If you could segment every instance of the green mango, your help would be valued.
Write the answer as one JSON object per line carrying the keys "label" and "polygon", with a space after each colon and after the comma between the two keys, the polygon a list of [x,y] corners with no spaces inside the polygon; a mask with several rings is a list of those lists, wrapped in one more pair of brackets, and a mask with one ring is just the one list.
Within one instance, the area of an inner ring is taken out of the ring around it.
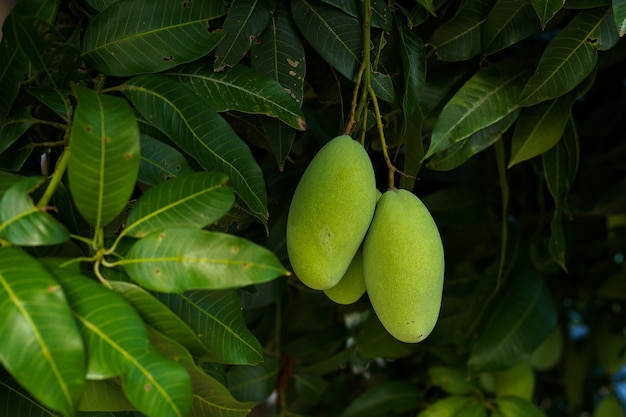
{"label": "green mango", "polygon": [[365,283],[363,273],[363,256],[362,249],[359,249],[353,259],[345,273],[337,285],[323,291],[327,297],[336,303],[346,305],[351,304],[360,299],[365,292]]}
{"label": "green mango", "polygon": [[366,287],[372,306],[380,321],[388,332],[397,339],[406,343],[415,343],[424,340],[432,331],[438,318],[441,305],[445,264],[443,247],[440,235],[436,225],[428,210],[416,196],[407,190],[391,189],[384,193],[377,204],[373,220],[364,242],[363,255],[364,274]]}
{"label": "green mango", "polygon": [[361,245],[372,219],[376,204],[376,187],[374,171],[368,154],[360,144],[347,135],[342,135],[333,139],[322,148],[307,167],[295,190],[288,215],[286,235],[287,250],[292,269],[301,282],[313,289],[322,290],[334,287],[341,279]]}
{"label": "green mango", "polygon": [[557,365],[563,354],[563,335],[559,326],[558,325],[531,355],[530,360],[533,368],[539,371],[545,371],[551,369]]}
{"label": "green mango", "polygon": [[522,398],[531,401],[534,390],[535,382],[535,377],[533,369],[528,361],[523,361],[512,368],[494,373],[494,392],[497,397],[514,396]]}

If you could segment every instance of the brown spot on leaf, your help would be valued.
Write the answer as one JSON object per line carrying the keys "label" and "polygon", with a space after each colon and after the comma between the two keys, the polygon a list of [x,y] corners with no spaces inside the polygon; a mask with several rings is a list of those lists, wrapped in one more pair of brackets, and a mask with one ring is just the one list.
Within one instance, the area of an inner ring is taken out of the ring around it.
{"label": "brown spot on leaf", "polygon": [[239,247],[237,246],[232,246],[231,251],[234,255],[235,254],[239,252]]}
{"label": "brown spot on leaf", "polygon": [[173,60],[175,58],[171,55],[168,56],[163,58],[164,61],[168,62]]}
{"label": "brown spot on leaf", "polygon": [[152,388],[152,384],[148,383],[144,385],[144,390],[146,391],[150,391]]}
{"label": "brown spot on leaf", "polygon": [[128,160],[130,160],[132,157],[133,156],[132,153],[126,153],[125,155],[125,159]]}

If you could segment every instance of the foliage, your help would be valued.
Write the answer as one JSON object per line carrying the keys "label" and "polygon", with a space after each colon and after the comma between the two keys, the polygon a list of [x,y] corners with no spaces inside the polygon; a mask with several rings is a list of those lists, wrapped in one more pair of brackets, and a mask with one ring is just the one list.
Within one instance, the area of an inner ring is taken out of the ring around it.
{"label": "foliage", "polygon": [[[626,4],[623,0],[291,0],[160,0],[22,0],[4,22],[0,59],[0,414],[14,416],[417,416],[564,416],[590,412],[608,394],[617,393],[625,359],[626,241],[626,185],[623,130]],[[348,306],[335,305],[322,292],[310,290],[289,273],[285,244],[285,224],[293,189],[318,148],[340,133],[349,133],[366,147],[375,167],[379,189],[397,186],[418,194],[435,218],[444,242],[447,269],[441,313],[435,331],[421,344],[403,344],[387,334],[372,312],[367,296]],[[535,371],[536,388],[532,401],[516,396],[498,397],[488,384],[493,375],[526,361],[556,328],[564,333],[563,354],[554,368]]]}

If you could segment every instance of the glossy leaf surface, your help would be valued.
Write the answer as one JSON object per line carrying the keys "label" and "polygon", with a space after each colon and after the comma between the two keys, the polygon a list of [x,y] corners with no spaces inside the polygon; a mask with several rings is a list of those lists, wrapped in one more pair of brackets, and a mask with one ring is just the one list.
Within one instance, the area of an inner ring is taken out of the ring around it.
{"label": "glossy leaf surface", "polygon": [[141,134],[141,161],[138,176],[138,181],[148,185],[154,185],[175,177],[185,174],[193,172],[183,154],[171,146],[160,141],[146,134]]}
{"label": "glossy leaf surface", "polygon": [[481,27],[481,41],[483,54],[489,55],[504,49],[522,40],[535,33],[540,31],[540,24],[536,14],[530,3],[526,0],[499,0],[490,11]]}
{"label": "glossy leaf surface", "polygon": [[546,25],[559,10],[563,7],[564,3],[562,0],[531,0],[530,2],[535,10],[535,11],[541,22],[541,26],[545,28]]}

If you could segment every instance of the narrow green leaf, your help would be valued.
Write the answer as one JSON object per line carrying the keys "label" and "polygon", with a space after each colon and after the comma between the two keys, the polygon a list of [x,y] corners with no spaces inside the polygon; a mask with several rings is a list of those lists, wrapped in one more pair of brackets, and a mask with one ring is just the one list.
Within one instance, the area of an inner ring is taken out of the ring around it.
{"label": "narrow green leaf", "polygon": [[104,380],[87,380],[84,393],[78,408],[82,412],[114,412],[136,410],[135,406],[130,403],[126,397],[118,379],[106,379]]}
{"label": "narrow green leaf", "polygon": [[572,117],[570,117],[565,129],[562,140],[564,146],[568,156],[567,161],[568,161],[567,178],[567,189],[571,188],[578,171],[580,155],[580,149],[577,130],[576,129],[575,123]]}
{"label": "narrow green leaf", "polygon": [[150,343],[143,321],[131,306],[119,295],[94,281],[75,272],[57,267],[50,268],[60,282],[67,296],[75,318],[80,324],[81,331],[86,342],[89,359],[88,368],[88,377],[98,379],[120,376],[124,392],[129,401],[142,412],[149,415],[170,416],[180,417],[187,414],[191,405],[191,382],[188,374],[179,364],[159,354]]}
{"label": "narrow green leaf", "polygon": [[77,102],[70,139],[71,154],[68,166],[69,187],[78,211],[96,229],[102,228],[114,219],[125,207],[134,189],[140,162],[140,140],[138,126],[132,110],[125,100],[118,97],[104,96],[85,88],[76,88]]}
{"label": "narrow green leaf", "polygon": [[36,246],[60,244],[69,240],[69,232],[61,223],[46,213],[43,208],[36,207],[29,194],[44,182],[44,178],[35,176],[25,178],[11,187],[5,192],[0,201],[0,237],[4,240],[16,245],[27,246]]}
{"label": "narrow green leaf", "polygon": [[482,50],[484,55],[489,55],[504,49],[520,41],[541,30],[540,23],[534,10],[527,0],[498,0],[487,16],[481,28],[481,36]]}
{"label": "narrow green leaf", "polygon": [[461,5],[453,18],[437,27],[428,42],[435,47],[437,55],[441,60],[448,61],[463,61],[471,58],[481,52],[481,26],[485,20],[495,0],[468,0]]}
{"label": "narrow green leaf", "polygon": [[[371,2],[371,23],[372,27],[383,29],[387,31],[391,31],[393,27],[392,14],[389,9],[388,4],[384,1],[379,1],[375,0]],[[361,3],[351,0],[322,0],[323,2],[338,8],[347,14],[363,21],[363,8]]]}
{"label": "narrow green leaf", "polygon": [[535,405],[531,402],[522,398],[513,396],[499,397],[495,400],[497,409],[502,417],[545,417],[545,414]]}
{"label": "narrow green leaf", "polygon": [[275,255],[267,249],[242,238],[233,235],[187,228],[166,229],[158,233],[153,233],[133,244],[126,257],[117,263],[123,266],[134,281],[152,290],[166,292],[175,292],[193,289],[215,289],[236,288],[248,285],[265,282],[287,273]]}
{"label": "narrow green leaf", "polygon": [[158,72],[200,58],[212,50],[222,39],[225,33],[221,30],[212,31],[209,21],[223,15],[226,11],[223,1],[195,1],[163,0],[155,3],[149,0],[120,0],[105,9],[93,19],[87,27],[84,34],[82,54],[96,69],[108,75],[119,76],[130,76],[150,72]]}
{"label": "narrow green leaf", "polygon": [[0,154],[12,145],[33,125],[33,119],[24,108],[17,108],[12,112],[10,113],[8,117],[4,118],[0,116],[1,121],[0,124]]}
{"label": "narrow green leaf", "polygon": [[[164,304],[183,320],[199,337],[218,363],[231,364],[259,364],[263,359],[263,348],[259,342],[246,326],[237,293],[233,290],[225,290],[221,291],[193,291],[177,294],[171,294],[159,293],[154,295]],[[239,400],[249,401],[236,396]]]}
{"label": "narrow green leaf", "polygon": [[60,413],[50,410],[45,407],[20,386],[4,370],[0,369],[0,404],[2,404],[4,416],[13,416],[12,412],[15,410],[29,410],[27,417],[63,417]]}
{"label": "narrow green leaf", "polygon": [[396,23],[399,40],[400,50],[399,50],[402,61],[404,80],[404,89],[405,93],[403,98],[402,105],[403,111],[405,115],[412,115],[415,111],[418,105],[418,98],[424,87],[426,80],[426,57],[424,44],[420,35],[414,30],[409,29],[405,23],[397,18]]}
{"label": "narrow green leaf", "polygon": [[545,28],[547,24],[554,16],[563,6],[565,2],[562,0],[530,0],[530,4],[531,3],[536,13],[540,20],[542,28]]}
{"label": "narrow green leaf", "polygon": [[433,128],[430,146],[424,158],[425,159],[438,152],[449,148],[456,143],[504,118],[518,108],[517,99],[527,79],[528,69],[510,62],[506,62],[488,66],[478,72],[463,85],[441,111],[440,115]]}
{"label": "narrow green leaf", "polygon": [[126,226],[121,234],[136,237],[144,237],[161,229],[180,227],[192,227],[200,229],[206,227],[217,220],[228,212],[234,202],[234,193],[225,185],[228,179],[225,174],[213,172],[200,172],[184,175],[152,187],[142,194],[131,210],[126,220]]}
{"label": "narrow green leaf", "polygon": [[132,78],[122,87],[124,94],[128,96],[141,114],[175,142],[207,171],[220,171],[226,173],[230,180],[229,184],[258,218],[267,224],[266,190],[263,174],[247,145],[240,139],[224,119],[216,112],[209,108],[203,100],[191,93],[177,81],[167,77],[155,75],[146,75]]}
{"label": "narrow green leaf", "polygon": [[206,373],[197,365],[187,350],[177,343],[176,339],[169,338],[153,330],[149,332],[151,343],[164,355],[175,360],[185,368],[191,377],[193,393],[193,401],[191,411],[191,415],[196,416],[206,416],[243,417],[248,416],[252,408],[255,404],[252,402],[240,402],[235,399],[225,386],[217,380]]}
{"label": "narrow green leaf", "polygon": [[291,11],[294,21],[304,37],[321,56],[327,62],[345,77],[351,80],[355,80],[362,55],[363,44],[361,23],[355,18],[346,14],[337,8],[328,5],[318,0],[293,0],[291,4]]}
{"label": "narrow green leaf", "polygon": [[392,412],[405,412],[416,408],[421,400],[418,387],[407,381],[398,381],[388,380],[377,383],[357,397],[344,411],[340,417],[353,417],[357,416],[368,417],[377,417]]}
{"label": "narrow green leaf", "polygon": [[623,37],[626,32],[626,0],[612,0],[612,9],[615,25],[618,31],[619,37]]}
{"label": "narrow green leaf", "polygon": [[534,73],[524,88],[519,98],[520,105],[526,107],[561,96],[572,90],[588,76],[595,68],[597,61],[597,44],[599,40],[597,36],[597,30],[605,18],[607,11],[604,7],[580,12],[550,41],[543,54]]}
{"label": "narrow green leaf", "polygon": [[550,333],[557,321],[556,308],[541,278],[534,270],[524,270],[513,277],[510,286],[500,295],[499,300],[490,317],[483,332],[479,337],[472,351],[468,365],[473,372],[494,371],[510,368],[525,358],[529,357],[532,353]]}
{"label": "narrow green leaf", "polygon": [[400,188],[411,190],[414,188],[415,181],[414,177],[416,177],[421,167],[421,162],[424,155],[424,145],[422,139],[422,134],[423,116],[418,105],[414,112],[410,115],[404,117],[403,136],[402,142],[404,143],[405,149],[403,172],[409,176],[401,175],[399,184]]}
{"label": "narrow green leaf", "polygon": [[67,302],[66,296],[58,283],[38,261],[19,249],[2,247],[0,251],[0,329],[0,362],[24,388],[46,406],[59,411],[64,415],[73,416],[84,388],[85,362],[83,342]]}
{"label": "narrow green leaf", "polygon": [[563,224],[562,213],[558,207],[554,212],[550,225],[551,232],[548,243],[548,247],[551,258],[555,262],[567,273],[566,260],[566,243],[565,234],[563,228]]}
{"label": "narrow green leaf", "polygon": [[534,106],[522,109],[520,116],[511,141],[511,157],[508,166],[509,168],[521,162],[540,155],[555,146],[562,137],[565,127],[570,117],[570,111],[575,99],[574,94],[567,94],[555,99],[546,101]]}
{"label": "narrow green leaf", "polygon": [[233,396],[240,401],[251,401],[259,403],[267,399],[274,390],[280,369],[279,364],[275,357],[268,357],[266,356],[261,364],[254,366],[237,366],[230,369],[227,374],[228,387]]}
{"label": "narrow green leaf", "polygon": [[215,54],[214,71],[219,72],[228,67],[235,66],[249,50],[252,43],[267,26],[270,16],[276,6],[276,0],[234,0],[231,4],[222,28],[227,31],[223,40],[217,47]]}
{"label": "narrow green leaf", "polygon": [[217,112],[223,112],[231,110],[254,114],[262,114],[279,119],[295,129],[306,130],[306,122],[298,104],[278,82],[256,72],[243,64],[239,64],[216,74],[202,62],[187,64],[174,73],[165,73],[176,77],[185,86],[192,90],[197,96],[201,98]]}
{"label": "narrow green leaf", "polygon": [[155,185],[175,177],[193,172],[183,154],[171,146],[151,136],[141,133],[141,159],[138,176],[138,181],[148,185]]}

